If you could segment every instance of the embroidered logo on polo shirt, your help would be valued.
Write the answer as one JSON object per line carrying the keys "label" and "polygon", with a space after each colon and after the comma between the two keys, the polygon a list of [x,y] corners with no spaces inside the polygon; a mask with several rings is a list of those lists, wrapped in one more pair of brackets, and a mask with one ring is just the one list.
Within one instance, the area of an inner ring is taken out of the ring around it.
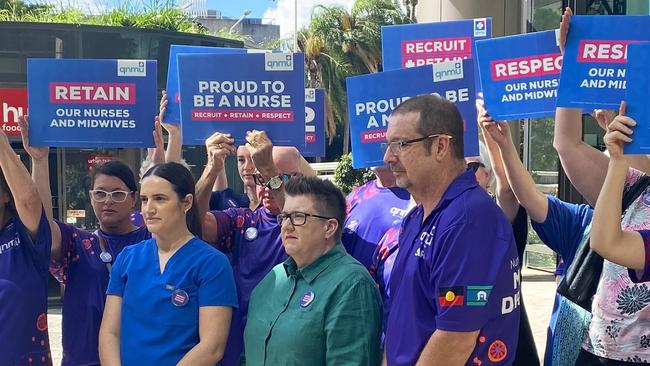
{"label": "embroidered logo on polo shirt", "polygon": [[300,306],[304,308],[308,307],[313,301],[315,297],[315,295],[313,291],[308,291],[304,293],[300,301]]}
{"label": "embroidered logo on polo shirt", "polygon": [[490,293],[494,286],[466,286],[466,295],[465,299],[466,301],[466,305],[471,306],[486,306]]}
{"label": "embroidered logo on polo shirt", "polygon": [[456,286],[454,287],[439,288],[439,305],[442,307],[464,306],[464,288],[461,286]]}
{"label": "embroidered logo on polo shirt", "polygon": [[507,346],[503,341],[499,340],[495,340],[495,341],[491,343],[488,349],[488,357],[490,361],[494,362],[498,362],[503,361],[506,357],[508,353]]}

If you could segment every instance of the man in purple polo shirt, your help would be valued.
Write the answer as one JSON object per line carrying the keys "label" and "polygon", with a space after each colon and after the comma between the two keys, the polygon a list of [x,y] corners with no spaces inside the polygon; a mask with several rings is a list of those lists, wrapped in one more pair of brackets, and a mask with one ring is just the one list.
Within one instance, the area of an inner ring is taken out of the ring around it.
{"label": "man in purple polo shirt", "polygon": [[395,186],[395,180],[390,170],[386,167],[375,167],[371,169],[377,178],[353,190],[346,198],[347,208],[347,215],[341,240],[345,247],[347,252],[360,262],[373,274],[376,270],[373,263],[373,255],[379,242],[387,230],[396,223],[401,221],[405,215],[409,204],[410,196],[407,190]]}
{"label": "man in purple polo shirt", "polygon": [[386,330],[386,364],[391,365],[466,365],[511,364],[515,355],[520,314],[519,262],[510,224],[500,209],[477,182],[474,173],[466,168],[463,158],[463,121],[456,107],[450,102],[438,96],[427,95],[413,98],[399,105],[393,112],[389,120],[384,160],[393,172],[398,186],[407,189],[419,205],[405,217],[399,239],[399,251],[392,271],[390,283],[391,301]]}
{"label": "man in purple polo shirt", "polygon": [[221,211],[211,211],[206,214],[203,229],[203,239],[228,255],[234,273],[238,296],[239,308],[233,310],[230,332],[224,356],[221,362],[223,366],[239,365],[243,349],[243,331],[246,323],[249,299],[253,289],[274,266],[286,260],[287,256],[281,241],[280,230],[276,217],[283,207],[284,197],[284,184],[289,177],[297,174],[315,176],[295,147],[274,147],[264,132],[254,131],[247,135],[248,144],[238,150],[233,146],[234,141],[229,135],[214,133],[206,142],[208,161],[202,176],[197,183],[197,200],[200,212],[206,212],[211,189],[217,176],[224,166],[223,158],[235,152],[247,160],[249,155],[257,171],[253,178],[257,186],[257,194],[261,203],[254,211],[248,208],[232,208]]}

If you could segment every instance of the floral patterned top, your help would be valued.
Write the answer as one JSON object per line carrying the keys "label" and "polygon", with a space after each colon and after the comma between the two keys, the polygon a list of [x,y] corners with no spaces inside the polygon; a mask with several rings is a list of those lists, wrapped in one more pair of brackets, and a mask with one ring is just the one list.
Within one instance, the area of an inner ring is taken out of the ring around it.
{"label": "floral patterned top", "polygon": [[[583,348],[594,355],[605,358],[630,362],[650,362],[650,282],[634,283],[629,276],[627,268],[615,264],[605,260],[599,284],[592,306],[592,319],[590,323],[588,335],[583,342]],[[650,229],[650,186],[634,201],[623,215],[621,225],[624,230],[637,230]],[[635,183],[644,173],[631,168],[627,175],[625,185],[627,187]]]}

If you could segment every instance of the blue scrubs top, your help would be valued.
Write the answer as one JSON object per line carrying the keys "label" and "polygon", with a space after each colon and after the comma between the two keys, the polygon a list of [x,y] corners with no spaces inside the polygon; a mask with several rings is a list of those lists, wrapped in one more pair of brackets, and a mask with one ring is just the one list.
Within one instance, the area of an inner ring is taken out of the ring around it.
{"label": "blue scrubs top", "polygon": [[152,238],[135,245],[126,247],[118,257],[112,269],[107,294],[122,297],[121,330],[120,344],[122,365],[141,365],[144,359],[150,365],[176,365],[199,341],[199,307],[208,306],[218,306],[237,307],[237,297],[232,270],[225,255],[198,238],[193,238],[172,255],[162,273],[160,271],[156,241]]}

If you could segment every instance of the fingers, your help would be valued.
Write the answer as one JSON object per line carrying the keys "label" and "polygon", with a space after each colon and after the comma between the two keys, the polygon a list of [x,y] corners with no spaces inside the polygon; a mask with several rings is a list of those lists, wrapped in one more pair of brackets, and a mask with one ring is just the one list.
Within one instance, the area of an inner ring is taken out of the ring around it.
{"label": "fingers", "polygon": [[621,116],[625,116],[626,114],[626,103],[625,101],[621,101],[619,108],[619,115]]}
{"label": "fingers", "polygon": [[630,137],[623,133],[619,131],[611,131],[606,134],[604,139],[606,143],[610,144],[612,143],[616,143],[621,141],[627,143],[631,142],[632,140]]}
{"label": "fingers", "polygon": [[633,133],[633,131],[630,127],[636,126],[636,122],[631,118],[624,116],[618,115],[608,126],[608,130],[613,131],[619,131],[623,133],[628,135]]}
{"label": "fingers", "polygon": [[570,23],[570,19],[573,14],[571,8],[567,7],[562,15],[562,19],[560,24],[559,45],[560,50],[563,55],[565,50],[565,45],[568,33]]}

